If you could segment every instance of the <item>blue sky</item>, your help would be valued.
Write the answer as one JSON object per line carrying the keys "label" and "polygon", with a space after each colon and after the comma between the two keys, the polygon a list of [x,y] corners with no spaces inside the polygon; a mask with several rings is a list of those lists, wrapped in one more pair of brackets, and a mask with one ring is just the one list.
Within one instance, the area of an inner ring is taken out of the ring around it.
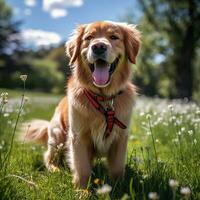
{"label": "blue sky", "polygon": [[[76,24],[88,23],[94,21],[104,20],[108,20],[119,21],[120,18],[125,15],[126,12],[132,8],[135,12],[138,10],[136,0],[7,0],[6,2],[13,8],[14,12],[14,18],[18,20],[22,20],[22,24],[21,27],[23,38],[26,43],[32,43],[37,46],[38,45],[47,45],[54,44],[58,43],[67,39],[70,33],[75,28]],[[38,42],[34,40],[42,40]]]}

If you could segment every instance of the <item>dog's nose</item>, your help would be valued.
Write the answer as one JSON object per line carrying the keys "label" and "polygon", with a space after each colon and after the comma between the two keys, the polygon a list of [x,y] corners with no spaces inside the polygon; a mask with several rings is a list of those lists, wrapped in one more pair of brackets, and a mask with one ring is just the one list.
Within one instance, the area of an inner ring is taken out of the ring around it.
{"label": "dog's nose", "polygon": [[101,55],[106,52],[107,48],[106,44],[105,44],[101,42],[102,43],[97,43],[93,45],[92,44],[92,49],[93,53],[97,55]]}

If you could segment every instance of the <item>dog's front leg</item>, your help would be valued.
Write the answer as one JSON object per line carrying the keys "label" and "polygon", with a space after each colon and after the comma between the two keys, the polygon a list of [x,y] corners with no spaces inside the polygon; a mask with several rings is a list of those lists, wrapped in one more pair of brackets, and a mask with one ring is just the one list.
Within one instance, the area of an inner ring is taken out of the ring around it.
{"label": "dog's front leg", "polygon": [[116,140],[114,142],[111,146],[110,150],[109,151],[108,158],[108,162],[109,174],[112,180],[113,179],[122,178],[124,174],[125,168],[125,163],[127,144],[128,136],[127,132],[123,131],[122,131],[118,134],[120,134],[119,138]]}
{"label": "dog's front leg", "polygon": [[69,161],[70,167],[72,171],[73,175],[73,182],[75,186],[75,187],[86,188],[87,186],[88,181],[91,174],[92,156],[91,151],[92,151],[89,146],[83,139],[79,137],[81,136],[73,133],[70,133],[71,137],[69,139],[69,143],[70,147],[69,152]]}

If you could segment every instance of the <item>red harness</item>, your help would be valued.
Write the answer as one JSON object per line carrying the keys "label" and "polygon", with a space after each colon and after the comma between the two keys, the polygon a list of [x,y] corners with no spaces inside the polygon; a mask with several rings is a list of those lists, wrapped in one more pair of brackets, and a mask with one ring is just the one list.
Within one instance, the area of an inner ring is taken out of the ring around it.
{"label": "red harness", "polygon": [[[111,134],[114,124],[115,124],[121,128],[124,129],[128,128],[125,126],[127,125],[125,125],[115,117],[115,112],[112,106],[108,105],[109,106],[105,109],[99,102],[99,101],[104,102],[114,101],[113,100],[116,96],[105,97],[103,96],[97,95],[90,91],[86,90],[84,90],[84,94],[85,94],[89,101],[92,105],[92,106],[102,113],[105,117],[107,125],[105,131],[104,137],[106,138]],[[120,92],[119,92],[118,95],[122,93]]]}

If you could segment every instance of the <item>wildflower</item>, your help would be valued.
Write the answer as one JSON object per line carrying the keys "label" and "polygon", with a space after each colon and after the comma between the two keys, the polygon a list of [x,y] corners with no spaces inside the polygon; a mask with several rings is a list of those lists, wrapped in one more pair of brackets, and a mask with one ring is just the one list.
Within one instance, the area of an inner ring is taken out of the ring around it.
{"label": "wildflower", "polygon": [[182,127],[181,130],[181,132],[184,132],[185,131],[185,127]]}
{"label": "wildflower", "polygon": [[8,93],[6,91],[5,93],[1,93],[2,103],[5,104],[8,102]]}
{"label": "wildflower", "polygon": [[178,143],[179,142],[178,138],[173,138],[175,139],[172,139],[173,144],[174,143]]}
{"label": "wildflower", "polygon": [[149,114],[147,114],[146,117],[146,119],[150,120],[151,119],[151,115]]}
{"label": "wildflower", "polygon": [[172,109],[174,109],[172,104],[170,104],[169,106],[168,104],[168,109],[172,111],[174,110]]}
{"label": "wildflower", "polygon": [[3,113],[5,114],[2,116],[7,117],[9,116],[9,113]]}
{"label": "wildflower", "polygon": [[191,137],[193,134],[193,130],[189,130],[188,133]]}
{"label": "wildflower", "polygon": [[20,75],[20,79],[24,82],[27,80],[27,75]]}
{"label": "wildflower", "polygon": [[84,194],[88,195],[89,194],[89,190],[88,189],[84,189],[83,192]]}
{"label": "wildflower", "polygon": [[0,145],[0,150],[4,148],[2,147],[4,146]]}
{"label": "wildflower", "polygon": [[145,114],[146,113],[142,112],[141,111],[140,116],[144,116]]}
{"label": "wildflower", "polygon": [[177,180],[171,179],[169,181],[169,185],[172,189],[176,189],[179,185],[179,182]]}
{"label": "wildflower", "polygon": [[28,102],[29,98],[26,96],[24,96],[24,101],[27,102]]}
{"label": "wildflower", "polygon": [[197,115],[200,114],[200,110],[197,110],[196,113]]}
{"label": "wildflower", "polygon": [[135,136],[134,138],[134,135],[130,135],[129,138],[130,140],[134,140]]}
{"label": "wildflower", "polygon": [[171,122],[176,120],[176,117],[174,116],[173,115],[170,119]]}
{"label": "wildflower", "polygon": [[194,144],[197,144],[197,140],[195,139],[193,140]]}
{"label": "wildflower", "polygon": [[159,197],[157,193],[155,192],[150,192],[148,195],[149,199],[155,200],[159,199]]}
{"label": "wildflower", "polygon": [[147,124],[143,121],[142,124],[144,126]]}
{"label": "wildflower", "polygon": [[185,197],[189,197],[191,193],[191,191],[189,187],[183,187],[180,189],[180,193]]}
{"label": "wildflower", "polygon": [[130,199],[129,195],[125,193],[122,197],[121,200],[126,200]]}
{"label": "wildflower", "polygon": [[147,131],[147,135],[151,135],[151,132],[149,131]]}
{"label": "wildflower", "polygon": [[110,185],[106,184],[102,186],[102,187],[97,190],[97,194],[106,195],[104,194],[109,194],[111,192],[112,188]]}
{"label": "wildflower", "polygon": [[159,143],[160,142],[159,139],[154,140],[157,142],[155,143]]}
{"label": "wildflower", "polygon": [[94,181],[95,184],[98,185],[102,182],[101,181],[99,178],[96,178]]}
{"label": "wildflower", "polygon": [[142,160],[141,159],[137,157],[133,157],[132,159],[134,162],[140,164],[138,163],[142,163]]}

